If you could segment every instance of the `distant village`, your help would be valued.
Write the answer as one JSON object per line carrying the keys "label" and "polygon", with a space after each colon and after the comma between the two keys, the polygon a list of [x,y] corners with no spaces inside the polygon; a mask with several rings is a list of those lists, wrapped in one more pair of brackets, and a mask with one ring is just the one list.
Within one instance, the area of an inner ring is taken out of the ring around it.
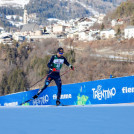
{"label": "distant village", "polygon": [[[95,23],[102,24],[104,20],[105,14],[100,14],[93,17],[88,17],[90,18],[85,17],[76,19],[74,19],[67,21],[55,19],[48,19],[50,22],[50,24],[45,26],[40,25],[37,25],[36,21],[32,21],[35,20],[36,20],[36,14],[32,14],[28,15],[27,10],[24,10],[24,14],[23,17],[19,17],[18,19],[19,21],[14,23],[13,18],[16,18],[16,16],[6,16],[7,20],[18,28],[20,30],[13,32],[8,32],[3,29],[5,28],[0,27],[0,43],[12,45],[13,41],[21,42],[28,41],[26,42],[36,41],[49,38],[53,38],[62,39],[71,38],[75,40],[86,41],[102,40],[107,39],[115,38],[116,36],[116,31],[113,29],[102,29],[104,30],[96,29],[90,29]],[[127,26],[124,30],[123,34],[121,38],[123,39],[127,39],[134,38],[134,26]],[[117,25],[121,25],[125,22],[122,20],[112,20],[111,23],[111,27],[113,27]],[[56,23],[51,23],[52,21]]]}

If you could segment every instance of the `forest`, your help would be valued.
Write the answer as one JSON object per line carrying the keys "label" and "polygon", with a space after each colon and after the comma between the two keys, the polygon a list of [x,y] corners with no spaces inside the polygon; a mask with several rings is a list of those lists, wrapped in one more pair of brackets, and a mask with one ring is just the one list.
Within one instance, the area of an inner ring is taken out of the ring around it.
{"label": "forest", "polygon": [[[111,73],[115,77],[129,76],[134,74],[134,63],[133,65],[134,58],[133,54],[129,55],[123,54],[126,53],[133,52],[134,48],[134,39],[126,40],[119,42],[116,39],[112,40],[100,40],[92,42],[85,42],[75,41],[71,39],[65,39],[62,43],[65,51],[64,55],[68,60],[75,68],[74,72],[64,65],[61,71],[61,75],[62,74],[67,71],[67,73],[62,76],[62,83],[65,84],[81,82],[90,81],[109,78]],[[22,44],[18,47],[14,46],[10,46],[1,44],[0,47],[0,58],[1,56],[0,63],[0,95],[4,95],[17,92],[30,90],[38,88],[41,88],[44,84],[45,77],[47,75],[49,68],[48,70],[47,64],[51,56],[56,53],[59,46],[59,41],[56,39],[45,39],[45,40],[34,42],[36,43],[26,43],[26,42]],[[115,57],[119,56],[124,56],[124,59],[129,59],[124,61],[116,60],[115,58],[101,57],[103,56],[97,57],[96,55],[103,51],[103,55],[109,52],[103,50],[109,50],[110,56],[111,52]],[[44,79],[38,83],[33,85],[43,77]],[[55,84],[53,81],[50,86]]]}

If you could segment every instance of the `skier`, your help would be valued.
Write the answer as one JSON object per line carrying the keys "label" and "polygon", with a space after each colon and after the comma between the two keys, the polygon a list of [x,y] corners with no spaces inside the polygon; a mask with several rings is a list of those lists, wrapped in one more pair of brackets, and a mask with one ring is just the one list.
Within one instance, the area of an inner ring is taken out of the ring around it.
{"label": "skier", "polygon": [[40,89],[37,94],[33,96],[34,99],[38,97],[40,93],[44,91],[48,86],[52,80],[54,80],[57,86],[58,90],[57,96],[56,105],[60,105],[60,104],[61,88],[62,84],[60,76],[60,70],[63,64],[63,63],[70,67],[73,71],[74,69],[74,67],[70,64],[69,64],[67,60],[63,55],[64,52],[63,47],[62,49],[61,47],[57,49],[57,55],[53,55],[47,65],[49,69],[49,72],[47,77],[45,81],[45,86],[44,84],[43,88]]}

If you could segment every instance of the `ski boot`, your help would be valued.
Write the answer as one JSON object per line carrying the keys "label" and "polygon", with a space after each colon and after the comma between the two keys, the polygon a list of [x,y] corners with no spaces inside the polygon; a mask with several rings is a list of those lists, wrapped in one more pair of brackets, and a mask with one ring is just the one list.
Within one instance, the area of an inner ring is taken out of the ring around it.
{"label": "ski boot", "polygon": [[60,101],[58,100],[56,100],[56,106],[59,106],[60,105]]}

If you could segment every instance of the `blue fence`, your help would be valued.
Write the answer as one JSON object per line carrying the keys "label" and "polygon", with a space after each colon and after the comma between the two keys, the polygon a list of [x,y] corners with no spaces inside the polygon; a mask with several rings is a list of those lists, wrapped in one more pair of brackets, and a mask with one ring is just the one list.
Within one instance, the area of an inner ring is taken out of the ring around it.
{"label": "blue fence", "polygon": [[[94,81],[79,83],[64,85],[62,87],[61,103],[67,105],[82,105],[101,104],[106,104],[125,103],[129,103],[134,102],[134,76],[130,76],[128,77],[124,77],[108,79]],[[34,90],[25,92],[22,92],[14,94],[3,96],[0,97],[0,105],[3,106],[10,106],[17,105],[29,99],[38,92],[38,89]],[[57,96],[57,87],[55,86],[51,86],[53,87],[49,87],[44,91],[42,92],[38,98],[30,102],[25,104],[26,105],[55,105]]]}

